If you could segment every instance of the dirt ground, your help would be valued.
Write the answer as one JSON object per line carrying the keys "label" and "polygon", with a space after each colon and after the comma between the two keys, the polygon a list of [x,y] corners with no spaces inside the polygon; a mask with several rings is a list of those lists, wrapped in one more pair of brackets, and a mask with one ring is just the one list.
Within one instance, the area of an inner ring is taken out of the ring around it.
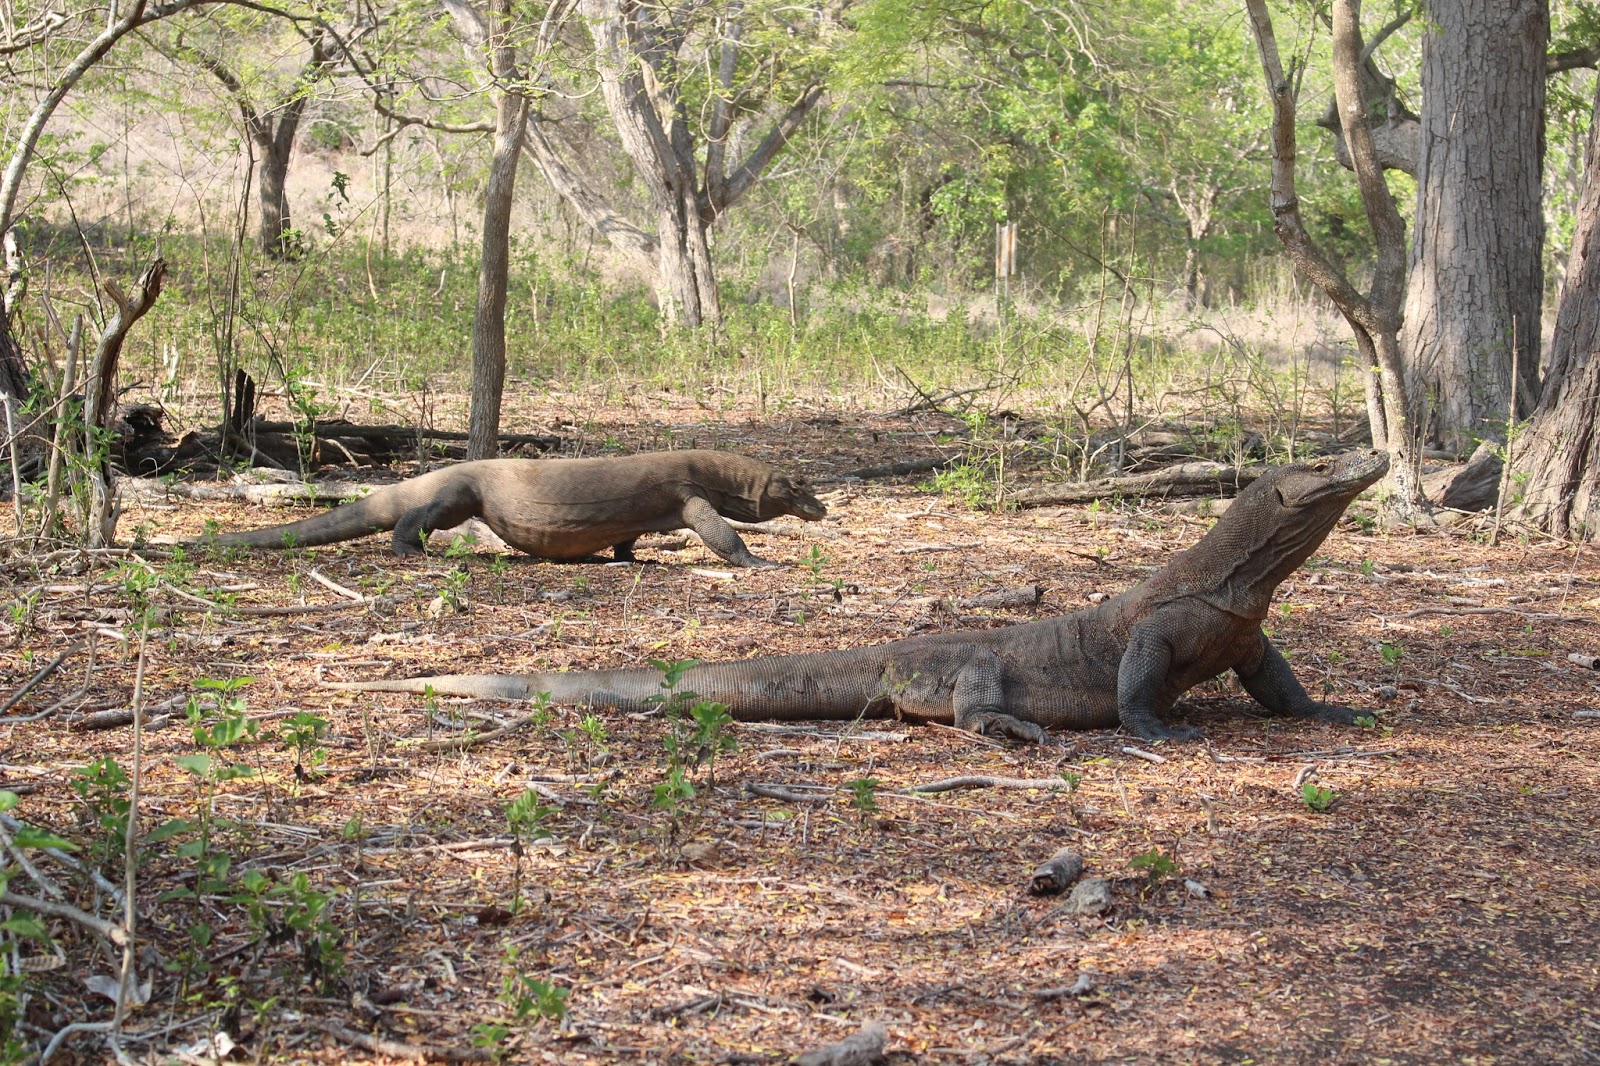
{"label": "dirt ground", "polygon": [[[127,1020],[122,1046],[133,1061],[207,1061],[206,1035],[226,1031],[241,1062],[396,1061],[405,1044],[458,1054],[472,1050],[471,1026],[504,1021],[500,1052],[513,1062],[779,1063],[883,1021],[890,1063],[1600,1061],[1600,846],[1594,818],[1600,734],[1600,676],[1567,655],[1600,652],[1600,574],[1591,551],[1520,535],[1383,533],[1354,508],[1310,563],[1280,588],[1269,629],[1313,694],[1373,711],[1376,729],[1265,721],[1235,685],[1203,685],[1174,714],[1207,730],[1206,742],[1152,745],[1107,732],[1055,733],[1044,747],[999,743],[945,728],[891,722],[734,725],[737,747],[691,770],[695,794],[672,811],[651,804],[668,771],[660,717],[613,715],[590,737],[570,710],[459,752],[423,745],[524,718],[527,704],[440,699],[431,722],[419,697],[329,691],[318,678],[581,668],[823,650],[1055,616],[1130,585],[1202,534],[1211,520],[1145,503],[998,513],[970,511],[918,487],[922,478],[835,481],[863,465],[948,453],[948,418],[864,414],[798,405],[767,414],[651,398],[574,418],[557,398],[518,412],[513,428],[635,450],[698,445],[734,448],[810,475],[831,506],[829,519],[746,536],[754,552],[798,566],[733,572],[692,537],[642,539],[639,565],[555,565],[479,549],[466,558],[395,559],[384,536],[315,551],[188,557],[185,576],[141,593],[171,612],[150,639],[145,669],[142,825],[212,814],[213,851],[229,856],[228,884],[193,899],[197,865],[171,841],[150,845],[139,885],[141,979],[153,980],[150,1003]],[[65,554],[6,569],[0,695],[9,696],[73,641],[98,633],[93,669],[80,646],[0,720],[0,786],[20,793],[20,818],[80,841],[89,839],[71,771],[104,754],[132,767],[132,729],[81,729],[83,715],[133,705],[137,654],[127,557]],[[255,774],[219,784],[209,801],[177,759],[199,752],[182,707],[200,679],[235,679],[260,738],[226,751]],[[82,981],[112,965],[73,925],[52,921],[67,962],[34,975],[24,1022],[34,1037],[111,1011]],[[1111,910],[1089,918],[1027,891],[1033,867],[1067,845],[1112,886]],[[287,519],[259,506],[132,500],[120,529],[192,535],[208,517],[233,530]],[[320,920],[335,954],[316,958],[285,894],[252,919],[238,892],[251,870],[329,897]],[[301,764],[279,733],[296,710],[326,718],[322,765]],[[517,1011],[518,976],[568,991],[561,1023]],[[549,838],[515,846],[505,808],[532,784]],[[1061,787],[898,792],[963,774],[1060,781]],[[1037,608],[963,608],[964,598],[1036,584],[1046,591]],[[54,1061],[104,1061],[102,1037],[83,1033]],[[805,802],[752,795],[750,784],[783,785]],[[873,812],[849,783],[876,778]],[[430,609],[445,592],[467,602],[464,612]],[[79,907],[96,899],[56,871]],[[189,929],[204,921],[214,933],[196,950]],[[1299,784],[1332,803],[1313,811]]]}

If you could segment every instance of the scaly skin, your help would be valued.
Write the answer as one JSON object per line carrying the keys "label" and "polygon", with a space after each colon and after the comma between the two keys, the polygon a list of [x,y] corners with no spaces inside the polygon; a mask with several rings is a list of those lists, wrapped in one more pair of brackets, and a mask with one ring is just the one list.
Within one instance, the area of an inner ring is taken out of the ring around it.
{"label": "scaly skin", "polygon": [[[694,666],[683,675],[678,688],[728,705],[735,719],[811,720],[893,716],[950,723],[980,733],[1041,742],[1047,728],[1094,729],[1119,726],[1146,740],[1195,738],[1199,730],[1167,726],[1159,717],[1188,689],[1231,668],[1268,714],[1353,724],[1358,711],[1311,700],[1261,628],[1274,589],[1319,547],[1351,500],[1385,473],[1390,462],[1384,453],[1355,453],[1332,460],[1274,468],[1243,491],[1208,534],[1145,581],[1110,601],[1054,619],[986,631],[920,636],[873,647]],[[547,692],[557,702],[640,712],[661,692],[661,674],[652,668],[513,675],[454,675],[333,684],[335,688],[525,699]]]}
{"label": "scaly skin", "polygon": [[263,548],[322,546],[393,529],[393,551],[402,556],[422,553],[427,534],[478,517],[506,543],[530,555],[559,560],[578,559],[610,546],[618,560],[631,560],[633,542],[643,533],[691,527],[720,558],[739,566],[778,566],[753,555],[726,519],[759,522],[790,514],[811,522],[825,516],[827,508],[810,493],[804,481],[783,474],[767,464],[732,453],[688,450],[591,459],[493,459],[468,462],[429,472],[304,520],[192,542]]}

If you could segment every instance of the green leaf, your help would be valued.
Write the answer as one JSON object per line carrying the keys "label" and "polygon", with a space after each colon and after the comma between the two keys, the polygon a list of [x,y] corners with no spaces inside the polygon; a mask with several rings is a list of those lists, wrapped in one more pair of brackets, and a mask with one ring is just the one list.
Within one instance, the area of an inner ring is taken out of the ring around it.
{"label": "green leaf", "polygon": [[176,762],[179,767],[198,777],[205,778],[209,776],[212,764],[212,759],[210,755],[205,753],[198,753],[178,757]]}
{"label": "green leaf", "polygon": [[60,850],[79,850],[79,846],[72,842],[49,832],[26,825],[20,825],[13,835],[14,844],[24,848],[54,848]]}
{"label": "green leaf", "polygon": [[164,841],[174,836],[191,831],[195,828],[194,823],[182,818],[172,818],[148,833],[145,839],[149,842],[156,843]]}
{"label": "green leaf", "polygon": [[0,931],[8,932],[18,936],[26,937],[50,943],[51,938],[46,927],[40,919],[30,914],[21,914],[0,922]]}

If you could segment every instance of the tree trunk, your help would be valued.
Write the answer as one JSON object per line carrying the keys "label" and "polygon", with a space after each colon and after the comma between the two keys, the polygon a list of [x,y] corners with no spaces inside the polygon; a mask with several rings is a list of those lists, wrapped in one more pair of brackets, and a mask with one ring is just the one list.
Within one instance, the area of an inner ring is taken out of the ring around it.
{"label": "tree trunk", "polygon": [[643,42],[636,40],[623,4],[615,0],[582,0],[580,6],[595,44],[602,96],[616,127],[622,147],[645,188],[658,222],[657,289],[665,319],[694,327],[715,319],[715,300],[708,317],[704,286],[711,278],[703,223],[699,210],[692,154],[680,150],[687,138],[674,100],[651,71]]}
{"label": "tree trunk", "polygon": [[94,549],[112,546],[115,539],[115,529],[120,512],[109,452],[111,435],[108,429],[116,397],[114,385],[121,352],[127,335],[135,323],[153,306],[161,291],[167,264],[159,256],[142,274],[130,299],[111,278],[106,279],[102,286],[117,308],[104,327],[86,381],[84,404],[85,463],[91,493],[84,546]]}
{"label": "tree trunk", "polygon": [[1513,513],[1558,536],[1589,540],[1600,539],[1600,394],[1600,233],[1600,96],[1597,92],[1586,155],[1585,176],[1564,288],[1558,310],[1544,391],[1535,414],[1524,432],[1513,435],[1509,444],[1513,491],[1519,497],[1505,501]]}
{"label": "tree trunk", "polygon": [[496,454],[506,360],[505,313],[509,266],[509,230],[515,180],[528,105],[526,96],[511,86],[515,75],[515,46],[509,42],[511,0],[492,0],[490,16],[489,43],[493,73],[498,84],[497,133],[486,195],[478,292],[472,339],[473,365],[467,451],[469,459],[491,458]]}
{"label": "tree trunk", "polygon": [[294,136],[298,126],[301,102],[297,99],[275,123],[271,119],[263,118],[261,128],[251,131],[261,154],[257,165],[258,211],[258,237],[261,248],[270,256],[281,259],[293,259],[300,253],[300,243],[295,237],[286,187]]}
{"label": "tree trunk", "polygon": [[1402,342],[1410,394],[1424,408],[1424,435],[1465,451],[1474,438],[1501,437],[1508,415],[1514,347],[1517,351],[1519,418],[1532,411],[1537,398],[1540,351],[1543,220],[1541,197],[1546,50],[1549,39],[1548,0],[1428,0],[1423,50],[1421,131],[1416,221]]}

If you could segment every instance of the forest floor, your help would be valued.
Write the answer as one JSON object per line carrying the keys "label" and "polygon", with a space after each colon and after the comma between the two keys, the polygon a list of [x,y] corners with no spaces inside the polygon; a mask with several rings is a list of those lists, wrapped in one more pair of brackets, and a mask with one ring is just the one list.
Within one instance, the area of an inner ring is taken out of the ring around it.
{"label": "forest floor", "polygon": [[[825,650],[1052,617],[1134,584],[1211,523],[1151,502],[990,514],[950,503],[908,479],[833,481],[844,470],[953,451],[937,438],[960,424],[938,415],[871,415],[792,403],[779,412],[708,411],[670,396],[587,411],[581,427],[559,397],[523,408],[506,428],[611,441],[626,451],[697,445],[733,448],[811,476],[832,507],[827,520],[745,535],[756,554],[798,564],[781,570],[729,570],[693,537],[644,538],[638,565],[557,565],[489,551],[397,560],[383,536],[314,551],[146,556],[163,583],[141,582],[129,557],[69,554],[6,569],[0,696],[9,696],[74,640],[100,634],[92,668],[80,647],[0,720],[0,787],[21,794],[16,817],[92,846],[96,811],[72,787],[75,769],[105,755],[132,769],[132,728],[84,730],[83,714],[132,706],[136,671],[135,596],[165,607],[144,659],[143,827],[186,818],[188,829],[147,848],[139,880],[139,979],[153,981],[149,1004],[126,1020],[122,1045],[134,1061],[212,1061],[205,1039],[224,1032],[247,1062],[396,1061],[400,1042],[460,1054],[494,1024],[507,1062],[779,1063],[883,1021],[889,1063],[1600,1061],[1599,721],[1600,675],[1567,659],[1600,650],[1600,570],[1591,551],[1536,538],[1381,531],[1359,501],[1309,564],[1280,588],[1268,626],[1311,692],[1373,712],[1376,729],[1264,720],[1238,687],[1216,681],[1192,692],[1173,717],[1206,729],[1205,742],[1148,744],[1106,731],[1052,734],[1046,746],[999,743],[943,727],[890,722],[733,725],[737,746],[690,770],[694,796],[653,806],[669,773],[662,718],[611,714],[587,728],[571,709],[458,752],[423,745],[527,716],[527,704],[439,699],[431,720],[420,697],[328,691],[318,679],[568,669]],[[67,963],[31,976],[24,1022],[33,1035],[111,1014],[83,980],[114,965],[68,922],[50,921]],[[288,520],[284,510],[130,500],[120,530],[192,536],[208,517],[233,530]],[[1066,845],[1113,886],[1111,910],[1089,918],[1027,891],[1033,868]],[[218,752],[208,783],[183,703],[219,695],[197,682],[248,678],[230,693],[260,732]],[[1061,781],[1059,788],[900,792],[963,774]],[[975,594],[1033,585],[1046,589],[1038,607],[988,610],[957,605]],[[545,810],[516,844],[506,808],[532,785]],[[84,1062],[107,1057],[102,1036],[80,1033],[66,1046]],[[292,741],[299,711],[327,721],[320,739]],[[782,784],[815,803],[757,797],[750,783]],[[82,908],[96,904],[41,858]],[[239,610],[210,612],[186,596],[228,601]],[[214,768],[235,761],[253,773],[230,780]],[[318,577],[378,601],[357,604]]]}

